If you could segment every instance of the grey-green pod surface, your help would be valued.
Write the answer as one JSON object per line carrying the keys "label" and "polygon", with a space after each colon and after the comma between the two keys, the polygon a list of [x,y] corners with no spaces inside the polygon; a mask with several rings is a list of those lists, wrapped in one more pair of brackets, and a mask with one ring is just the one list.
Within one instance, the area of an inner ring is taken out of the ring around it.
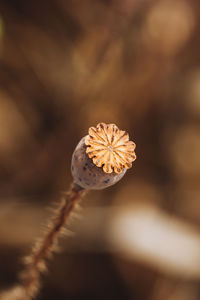
{"label": "grey-green pod surface", "polygon": [[93,162],[91,158],[87,155],[86,150],[85,140],[86,136],[81,139],[81,140],[76,147],[72,156],[71,170],[74,181],[76,184],[85,189],[91,189],[98,190],[106,188],[113,185],[119,181],[124,175],[128,169],[124,169],[121,173],[118,174],[114,172],[110,173],[105,173],[101,167],[97,167]]}

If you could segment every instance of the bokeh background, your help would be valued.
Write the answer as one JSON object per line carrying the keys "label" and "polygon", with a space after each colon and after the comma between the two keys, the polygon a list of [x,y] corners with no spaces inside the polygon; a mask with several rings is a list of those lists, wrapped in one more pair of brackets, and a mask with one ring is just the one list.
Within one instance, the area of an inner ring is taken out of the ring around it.
{"label": "bokeh background", "polygon": [[60,241],[60,251],[49,265],[49,274],[43,278],[44,285],[37,300],[67,299],[72,300],[92,299],[177,300],[200,300],[200,63],[200,2],[196,0],[52,0],[37,1],[17,0],[0,0],[0,290],[7,289],[18,281],[17,274],[23,268],[22,257],[30,252],[31,246],[40,234],[47,218],[52,214],[47,208],[60,199],[61,192],[68,188],[71,181],[70,164],[72,152],[81,137],[87,134],[87,128],[100,122],[115,123],[122,129],[126,129],[137,145],[136,152],[138,157],[133,167],[117,185],[102,191],[92,191],[82,203],[81,219],[74,218],[68,228],[76,234]]}

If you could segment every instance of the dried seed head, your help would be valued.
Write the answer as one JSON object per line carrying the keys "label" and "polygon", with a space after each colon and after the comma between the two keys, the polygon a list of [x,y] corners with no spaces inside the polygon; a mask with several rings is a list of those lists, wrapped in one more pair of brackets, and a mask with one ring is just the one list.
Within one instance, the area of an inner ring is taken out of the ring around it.
{"label": "dried seed head", "polygon": [[129,135],[124,131],[120,130],[115,124],[110,124],[100,123],[95,127],[89,127],[89,135],[85,138],[85,143],[88,147],[87,146],[86,152],[90,158],[92,158],[93,163],[98,167],[103,167],[103,171],[106,173],[110,173],[114,172],[118,174],[122,172],[124,169],[128,169],[132,167],[132,163],[136,158],[135,151],[134,153],[135,147],[135,143],[129,140]]}
{"label": "dried seed head", "polygon": [[76,184],[85,189],[103,189],[116,183],[124,176],[128,168],[132,167],[132,163],[136,158],[135,151],[135,144],[129,140],[128,134],[124,131],[119,130],[117,126],[113,124],[109,124],[99,123],[96,128],[93,127],[89,128],[89,135],[83,137],[77,146],[73,154],[71,168],[73,177]]}

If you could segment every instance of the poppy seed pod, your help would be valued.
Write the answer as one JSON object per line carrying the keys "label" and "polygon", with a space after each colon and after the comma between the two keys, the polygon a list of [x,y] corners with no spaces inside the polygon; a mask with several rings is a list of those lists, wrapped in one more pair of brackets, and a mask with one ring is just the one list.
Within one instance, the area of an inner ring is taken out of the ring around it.
{"label": "poppy seed pod", "polygon": [[99,190],[110,186],[118,182],[123,177],[127,170],[132,167],[132,162],[136,159],[135,148],[135,143],[129,140],[129,136],[125,131],[119,130],[117,126],[113,124],[100,123],[96,127],[90,127],[89,130],[88,135],[82,138],[75,149],[72,158],[71,170],[74,181],[77,185],[84,189],[94,189]]}
{"label": "poppy seed pod", "polygon": [[81,200],[89,190],[94,189],[100,190],[110,186],[118,182],[132,165],[132,162],[136,159],[135,150],[135,144],[129,140],[129,136],[125,131],[119,130],[117,126],[113,124],[100,123],[95,127],[90,127],[87,136],[83,137],[77,146],[73,154],[71,168],[74,180],[68,192],[63,194],[58,208],[48,223],[46,231],[42,238],[37,241],[32,250],[30,255],[26,259],[26,265],[20,277],[22,282],[11,289],[0,295],[0,300],[23,299],[35,299],[40,289],[41,283],[41,274],[47,270],[47,261],[54,251],[56,245],[65,225],[72,215],[73,211],[77,208]]}

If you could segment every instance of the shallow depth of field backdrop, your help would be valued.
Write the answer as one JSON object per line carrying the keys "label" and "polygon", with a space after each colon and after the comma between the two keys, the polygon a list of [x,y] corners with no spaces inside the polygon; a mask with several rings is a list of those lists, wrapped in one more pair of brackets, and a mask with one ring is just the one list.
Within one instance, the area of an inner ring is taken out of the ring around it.
{"label": "shallow depth of field backdrop", "polygon": [[71,181],[70,164],[72,152],[81,137],[87,134],[87,128],[100,122],[115,123],[122,129],[126,129],[137,145],[136,152],[138,157],[133,167],[117,185],[102,191],[92,191],[82,203],[81,219],[75,218],[69,227],[76,234],[65,238],[59,243],[60,249],[50,264],[49,273],[43,278],[44,284],[38,300],[68,299],[73,300],[91,299],[174,300],[200,300],[200,63],[200,2],[196,0],[55,0],[36,1],[18,0],[0,0],[0,289],[5,289],[17,282],[17,274],[23,267],[21,258],[29,252],[34,241],[39,236],[47,218],[51,213],[48,208],[59,199],[61,192],[67,189]]}

